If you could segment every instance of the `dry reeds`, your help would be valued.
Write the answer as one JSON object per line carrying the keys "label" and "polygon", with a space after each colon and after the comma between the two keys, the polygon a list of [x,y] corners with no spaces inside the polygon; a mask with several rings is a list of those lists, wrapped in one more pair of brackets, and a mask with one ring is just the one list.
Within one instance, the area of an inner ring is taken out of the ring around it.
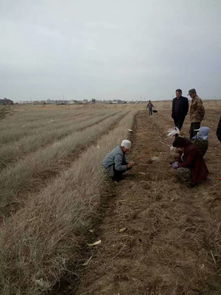
{"label": "dry reeds", "polygon": [[[84,240],[84,232],[88,230],[90,226],[91,218],[95,214],[100,202],[101,194],[100,190],[103,179],[100,164],[105,154],[123,138],[127,135],[127,130],[131,127],[133,119],[134,113],[132,112],[121,120],[120,124],[114,129],[109,131],[107,135],[102,136],[96,145],[90,146],[73,164],[67,171],[65,171],[34,198],[28,200],[24,208],[19,211],[13,216],[6,221],[1,231],[0,276],[1,288],[3,294],[40,294],[42,291],[49,290],[69,268],[70,263],[76,263],[79,259],[78,254]],[[93,127],[93,131],[87,132],[88,137],[92,133],[100,129]],[[102,122],[103,128],[106,122]]]}

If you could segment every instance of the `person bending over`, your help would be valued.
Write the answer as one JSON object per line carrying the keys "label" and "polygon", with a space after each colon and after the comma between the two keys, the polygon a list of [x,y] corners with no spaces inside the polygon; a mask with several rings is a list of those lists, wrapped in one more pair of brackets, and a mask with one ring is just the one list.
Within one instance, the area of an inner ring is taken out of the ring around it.
{"label": "person bending over", "polygon": [[176,169],[176,173],[177,177],[189,187],[192,187],[207,179],[209,173],[206,165],[201,154],[200,153],[197,147],[187,139],[182,137],[177,136],[173,142],[173,146],[179,149],[182,153],[182,154],[177,162],[172,163],[172,168]]}
{"label": "person bending over", "polygon": [[131,146],[131,141],[124,139],[121,143],[121,145],[116,146],[111,152],[106,155],[102,163],[103,167],[104,167],[108,175],[115,181],[120,181],[122,178],[123,173],[132,168],[135,164],[134,162],[128,162],[126,155],[130,152]]}
{"label": "person bending over", "polygon": [[205,157],[204,156],[208,149],[208,137],[210,128],[205,126],[204,127],[200,127],[198,130],[194,130],[198,132],[197,133],[191,140],[194,145],[197,146],[198,149],[203,157]]}

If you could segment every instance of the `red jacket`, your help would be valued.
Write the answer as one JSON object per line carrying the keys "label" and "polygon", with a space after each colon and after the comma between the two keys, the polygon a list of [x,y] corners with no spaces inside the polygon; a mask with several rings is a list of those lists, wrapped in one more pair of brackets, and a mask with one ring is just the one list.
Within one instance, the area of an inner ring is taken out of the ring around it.
{"label": "red jacket", "polygon": [[182,163],[180,160],[179,165],[179,167],[189,168],[191,170],[192,178],[192,182],[195,184],[207,179],[207,178],[209,172],[203,158],[200,153],[196,146],[194,144],[190,144],[184,147],[184,154]]}

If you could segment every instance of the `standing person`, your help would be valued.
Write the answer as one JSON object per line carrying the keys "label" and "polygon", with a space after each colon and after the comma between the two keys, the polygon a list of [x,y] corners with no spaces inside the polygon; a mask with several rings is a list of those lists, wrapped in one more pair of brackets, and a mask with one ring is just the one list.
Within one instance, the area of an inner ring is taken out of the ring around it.
{"label": "standing person", "polygon": [[217,127],[217,129],[216,134],[219,141],[221,142],[221,116]]}
{"label": "standing person", "polygon": [[189,107],[189,103],[187,98],[182,96],[182,91],[181,89],[177,89],[176,92],[176,97],[173,99],[172,104],[172,117],[174,121],[174,125],[179,128],[180,131],[182,129],[183,123],[188,112]]}
{"label": "standing person", "polygon": [[134,162],[128,162],[126,155],[126,154],[130,152],[131,147],[131,143],[130,141],[125,139],[121,143],[121,145],[116,146],[111,152],[106,155],[102,163],[103,167],[104,167],[109,177],[110,177],[115,181],[120,181],[122,178],[123,173],[132,168],[135,164]]}
{"label": "standing person", "polygon": [[153,109],[154,105],[152,103],[150,99],[147,105],[147,110],[149,110],[149,115],[152,115],[153,113]]}
{"label": "standing person", "polygon": [[198,184],[207,179],[209,173],[207,167],[201,154],[197,147],[187,139],[182,137],[177,136],[179,137],[176,137],[173,143],[173,147],[180,149],[183,153],[182,155],[177,162],[172,163],[172,167],[177,170],[176,171],[177,177],[187,185],[187,186],[192,187]]}
{"label": "standing person", "polygon": [[197,95],[197,93],[195,89],[190,89],[189,92],[189,94],[192,99],[190,109],[190,116],[191,124],[189,134],[190,132],[190,139],[191,139],[196,135],[199,128],[200,128],[201,122],[204,119],[205,111],[201,98]]}

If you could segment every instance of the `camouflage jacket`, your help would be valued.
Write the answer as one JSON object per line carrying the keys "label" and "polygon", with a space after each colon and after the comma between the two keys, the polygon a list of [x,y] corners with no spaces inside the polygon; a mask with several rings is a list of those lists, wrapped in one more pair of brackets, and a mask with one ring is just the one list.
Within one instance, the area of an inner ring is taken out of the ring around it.
{"label": "camouflage jacket", "polygon": [[192,100],[190,108],[190,118],[191,122],[201,122],[203,120],[205,113],[205,111],[201,98],[200,98],[197,96],[193,99]]}

